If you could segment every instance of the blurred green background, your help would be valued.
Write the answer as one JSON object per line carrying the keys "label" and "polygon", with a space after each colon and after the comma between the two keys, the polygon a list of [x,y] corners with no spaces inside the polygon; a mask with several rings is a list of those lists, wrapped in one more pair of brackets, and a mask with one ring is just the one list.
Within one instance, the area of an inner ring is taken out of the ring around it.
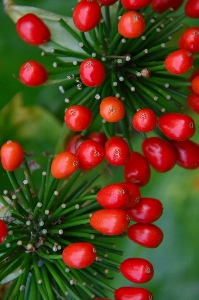
{"label": "blurred green background", "polygon": [[[126,239],[118,246],[124,249],[125,257],[143,257],[150,260],[154,264],[155,272],[153,280],[144,286],[149,288],[153,292],[155,300],[199,300],[199,294],[199,180],[199,170],[187,171],[177,166],[171,171],[164,174],[158,174],[152,171],[152,178],[149,184],[141,190],[142,196],[153,197],[162,201],[164,206],[164,213],[161,219],[156,222],[161,228],[165,235],[163,243],[156,249],[145,249]],[[14,24],[5,13],[1,1],[0,6],[0,17],[1,23],[0,38],[0,144],[9,139],[16,139],[25,147],[26,151],[35,151],[39,153],[43,151],[54,151],[56,141],[61,132],[62,125],[60,119],[56,118],[62,100],[57,87],[29,88],[22,85],[18,80],[18,71],[22,63],[29,59],[34,59],[43,62],[40,49],[27,45],[17,36]],[[16,1],[17,4],[34,6],[70,16],[72,8],[77,1],[49,0],[42,0],[28,1]],[[110,181],[122,181],[122,168],[110,172]],[[4,171],[0,169],[1,192],[9,186]],[[131,285],[132,284],[119,275],[115,277],[114,286]],[[199,115],[193,114],[198,130],[193,140],[199,143]],[[136,135],[135,140],[135,148],[140,148],[141,140]],[[195,20],[186,22],[193,26],[199,21]],[[47,59],[46,64],[53,62]]]}

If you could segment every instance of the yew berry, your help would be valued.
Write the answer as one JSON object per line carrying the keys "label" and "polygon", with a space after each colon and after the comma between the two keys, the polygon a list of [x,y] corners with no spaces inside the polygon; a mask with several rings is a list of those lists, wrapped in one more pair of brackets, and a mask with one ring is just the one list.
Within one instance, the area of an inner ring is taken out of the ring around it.
{"label": "yew berry", "polygon": [[131,281],[132,282],[142,284],[140,283],[145,283],[151,280],[154,274],[154,270],[152,265],[148,260],[141,258],[128,258],[122,262],[120,266],[120,270],[124,277]]}
{"label": "yew berry", "polygon": [[172,145],[170,143],[163,139],[158,137],[152,137],[145,139],[142,144],[142,149],[145,156],[154,169],[159,172],[166,172],[170,170],[175,166],[176,162],[176,152]]}
{"label": "yew berry", "polygon": [[154,248],[158,247],[161,243],[163,239],[163,235],[164,237],[162,230],[157,226],[153,224],[142,224],[136,223],[138,224],[134,224],[129,227],[127,233],[128,237],[134,242],[142,246],[150,248]]}
{"label": "yew berry", "polygon": [[[192,82],[194,78],[197,78],[195,77],[199,76],[199,69],[196,69],[191,75],[188,80],[190,82]],[[191,87],[190,85],[189,87],[188,87],[191,92],[193,92],[192,88]]]}
{"label": "yew berry", "polygon": [[188,102],[189,107],[195,112],[198,114],[199,114],[199,94],[193,93],[189,95],[187,100]]}
{"label": "yew berry", "polygon": [[97,198],[97,202],[103,207],[106,208],[113,208],[113,209],[117,208],[121,208],[125,207],[128,203],[129,202],[130,194],[128,189],[126,185],[122,183],[116,183],[107,186],[101,189],[98,193],[96,197]]}
{"label": "yew berry", "polygon": [[127,287],[121,287],[115,290],[114,297],[115,300],[153,300],[153,297],[150,291],[144,288],[135,287],[131,287],[125,286]]}
{"label": "yew berry", "polygon": [[24,153],[23,149],[19,143],[18,142],[9,140],[10,141],[8,141],[2,145],[1,150],[1,159],[2,167],[7,171],[13,171],[19,168],[19,167],[23,161],[24,157]]}
{"label": "yew berry", "polygon": [[38,86],[44,84],[47,80],[49,76],[48,72],[47,71],[44,67],[44,66],[37,62],[32,60],[25,62],[21,67],[19,73],[19,77],[21,82],[26,85],[29,86]]}
{"label": "yew berry", "polygon": [[0,243],[3,243],[8,234],[8,230],[6,225],[4,221],[0,219]]}
{"label": "yew berry", "polygon": [[64,119],[64,120],[66,124],[71,130],[76,131],[82,131],[89,127],[92,121],[92,114],[91,110],[87,107],[82,105],[75,105],[68,107],[65,112]]}
{"label": "yew berry", "polygon": [[127,228],[129,224],[129,219],[127,214],[124,210],[120,209],[102,209],[104,210],[95,211],[97,212],[93,213],[90,219],[90,225],[96,230],[106,235],[110,235],[112,236],[122,234]]}
{"label": "yew berry", "polygon": [[189,71],[193,65],[193,58],[191,53],[184,49],[180,49],[178,50],[177,50],[168,55],[164,62],[165,67],[167,71],[173,74],[183,74]]}
{"label": "yew berry", "polygon": [[194,93],[199,94],[199,76],[196,76],[192,81],[191,86]]}
{"label": "yew berry", "polygon": [[70,267],[73,268],[80,269],[85,268],[89,266],[95,261],[96,255],[96,250],[92,244],[84,242],[78,242],[76,243],[71,244],[67,246],[66,246],[62,253],[62,258],[65,264]]}
{"label": "yew berry", "polygon": [[80,134],[78,134],[74,136],[67,145],[65,150],[67,151],[71,151],[69,152],[76,154],[78,146],[84,141],[85,141],[85,138]]}
{"label": "yew berry", "polygon": [[157,199],[153,198],[140,198],[140,200],[138,204],[135,207],[131,208],[125,208],[125,210],[130,218],[132,220],[139,223],[152,223],[159,219],[161,216],[163,212],[163,206],[161,202]]}
{"label": "yew berry", "polygon": [[117,98],[112,96],[108,96],[103,99],[100,104],[100,114],[102,118],[108,122],[117,122],[124,118],[125,113],[125,109],[123,103]]}
{"label": "yew berry", "polygon": [[92,29],[97,26],[100,21],[101,17],[101,9],[99,3],[95,0],[83,0],[85,1],[81,1],[74,7],[73,14],[73,21],[78,30],[80,30],[82,32],[90,31]]}
{"label": "yew berry", "polygon": [[184,0],[174,0],[176,1],[170,0],[152,0],[152,9],[157,12],[160,13],[162,13],[170,8],[174,9],[172,10],[176,10],[182,5],[183,1]]}
{"label": "yew berry", "polygon": [[103,147],[104,147],[107,140],[107,139],[106,135],[102,132],[91,132],[88,137],[88,139],[94,140],[95,141],[101,145]]}
{"label": "yew berry", "polygon": [[141,194],[140,191],[139,187],[135,184],[131,182],[123,182],[128,189],[129,191],[129,195],[130,193],[129,198],[130,196],[129,201],[125,207],[125,208],[129,207],[133,207],[137,205],[140,199]]}
{"label": "yew berry", "polygon": [[58,154],[53,160],[51,164],[51,172],[53,177],[58,179],[65,178],[65,177],[70,175],[75,172],[78,168],[79,167],[79,163],[78,159],[76,155],[68,151],[66,151]]}
{"label": "yew berry", "polygon": [[101,85],[104,80],[105,76],[105,69],[103,64],[99,61],[95,59],[91,58],[90,58],[83,61],[80,66],[80,77],[83,83],[87,86],[91,87],[95,87]]}
{"label": "yew berry", "polygon": [[125,13],[124,13],[119,20],[118,27],[118,31],[123,37],[130,38],[136,38],[142,34],[145,28],[145,22],[143,17],[140,13],[133,11],[129,11]]}
{"label": "yew berry", "polygon": [[77,156],[79,160],[79,167],[83,170],[88,170],[93,168],[102,162],[105,153],[104,152],[104,148],[98,143],[92,140],[86,140],[80,144],[77,150]]}
{"label": "yew berry", "polygon": [[155,129],[157,121],[157,117],[153,110],[152,110],[148,108],[145,108],[138,110],[134,115],[132,119],[132,124],[135,129],[140,132],[148,132],[153,130],[154,129]]}
{"label": "yew berry", "polygon": [[188,0],[186,3],[185,8],[185,12],[188,17],[193,18],[199,18],[199,1],[197,0]]}
{"label": "yew berry", "polygon": [[116,0],[98,0],[99,3],[104,6],[109,6],[115,3],[116,2],[118,1]]}
{"label": "yew berry", "polygon": [[173,140],[184,140],[188,139],[192,137],[195,131],[195,127],[194,120],[189,116],[184,114],[178,113],[168,113],[164,114],[159,118],[158,123],[160,129],[164,135]]}
{"label": "yew berry", "polygon": [[129,181],[139,186],[143,186],[147,184],[149,182],[150,178],[150,169],[149,164],[147,160],[143,155],[138,152],[132,152],[130,156],[130,158],[124,167],[124,172],[125,180],[128,181]]}
{"label": "yew berry", "polygon": [[186,29],[180,38],[179,43],[179,48],[184,49],[192,53],[198,52],[199,50],[199,27],[194,27]]}
{"label": "yew berry", "polygon": [[28,13],[17,20],[16,24],[16,28],[17,32],[19,35],[26,43],[37,46],[40,45],[47,43],[50,39],[51,35],[50,31],[44,22],[36,15],[32,13]]}
{"label": "yew berry", "polygon": [[190,140],[186,140],[184,141],[171,141],[172,146],[174,147],[177,153],[177,164],[184,168],[189,169],[195,169],[199,167],[199,145],[194,142]]}
{"label": "yew berry", "polygon": [[128,161],[130,157],[130,149],[128,144],[123,138],[117,137],[112,137],[108,139],[105,145],[105,157],[107,161],[111,164],[115,166],[120,166],[125,165]]}
{"label": "yew berry", "polygon": [[140,1],[136,0],[121,0],[121,3],[123,7],[127,10],[138,10],[144,7],[145,7],[150,4],[152,0],[138,0]]}

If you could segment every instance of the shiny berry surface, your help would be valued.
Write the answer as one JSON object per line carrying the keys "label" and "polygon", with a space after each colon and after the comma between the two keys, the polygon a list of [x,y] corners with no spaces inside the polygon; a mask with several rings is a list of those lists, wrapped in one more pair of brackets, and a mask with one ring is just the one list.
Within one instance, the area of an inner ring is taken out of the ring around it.
{"label": "shiny berry surface", "polygon": [[121,0],[121,3],[123,7],[127,10],[138,10],[144,7],[145,7],[150,4],[152,0]]}
{"label": "shiny berry surface", "polygon": [[179,43],[179,48],[184,49],[192,53],[198,52],[199,50],[199,27],[193,27],[184,31],[184,32],[180,38]]}
{"label": "shiny berry surface", "polygon": [[133,207],[137,205],[140,199],[141,195],[141,193],[139,187],[135,184],[131,182],[123,182],[123,184],[125,184],[128,189],[130,194],[130,198],[128,204],[124,207],[128,208],[126,207]]}
{"label": "shiny berry surface", "polygon": [[2,145],[1,150],[1,163],[3,168],[7,171],[13,171],[19,168],[23,161],[24,157],[24,152],[22,147],[18,142],[9,140],[10,141],[8,141]]}
{"label": "shiny berry surface", "polygon": [[109,163],[115,166],[121,166],[125,165],[128,161],[130,157],[130,149],[127,142],[122,138],[118,137],[112,137],[108,139],[105,145],[105,157]]}
{"label": "shiny berry surface", "polygon": [[188,17],[193,18],[199,18],[199,4],[198,0],[188,0],[186,3],[185,8],[185,12]]}
{"label": "shiny berry surface", "polygon": [[117,122],[123,119],[123,118],[125,114],[125,109],[123,104],[120,100],[115,97],[111,96],[108,96],[103,99],[100,104],[100,114],[102,118],[108,122]]}
{"label": "shiny berry surface", "polygon": [[153,300],[153,297],[150,291],[144,288],[127,286],[123,286],[125,287],[121,287],[115,290],[114,297],[115,300]]}
{"label": "shiny berry surface", "polygon": [[198,76],[194,77],[194,79],[192,80],[192,84],[191,87],[194,93],[198,94],[199,96],[199,76]]}
{"label": "shiny berry surface", "polygon": [[118,31],[123,37],[130,38],[136,38],[140,36],[143,32],[145,28],[145,22],[143,17],[140,13],[132,11],[127,11],[129,12],[124,13],[119,20],[118,27]]}
{"label": "shiny berry surface", "polygon": [[197,169],[199,166],[199,145],[194,142],[190,140],[186,140],[184,141],[173,141],[171,142],[173,147],[175,148],[177,155],[177,164],[186,169]]}
{"label": "shiny berry surface", "polygon": [[135,129],[140,132],[148,132],[153,130],[154,129],[155,129],[157,122],[157,117],[153,110],[152,110],[148,108],[145,108],[138,110],[134,115],[132,119],[132,124]]}
{"label": "shiny berry surface", "polygon": [[7,226],[4,221],[0,219],[0,244],[3,243],[6,238],[8,234],[8,231]]}
{"label": "shiny berry surface", "polygon": [[49,76],[49,75],[45,67],[36,61],[31,60],[26,62],[21,66],[19,73],[19,77],[21,82],[25,85],[35,87],[35,86],[39,86],[45,83],[47,80]]}
{"label": "shiny berry surface", "polygon": [[164,62],[165,67],[167,71],[173,74],[177,75],[183,74],[187,72],[192,68],[193,64],[193,58],[191,53],[184,49],[179,49],[181,50],[177,50],[168,55]]}
{"label": "shiny berry surface", "polygon": [[94,140],[94,141],[98,143],[103,147],[104,147],[107,140],[107,139],[106,135],[102,132],[91,132],[88,137],[88,139]]}
{"label": "shiny berry surface", "polygon": [[65,177],[70,175],[76,171],[78,169],[79,165],[79,161],[76,155],[68,151],[67,151],[57,154],[57,155],[53,160],[51,166],[51,172],[53,177],[58,179],[65,178]]}
{"label": "shiny berry surface", "polygon": [[86,129],[91,124],[92,120],[92,113],[90,109],[85,106],[81,105],[75,105],[67,108],[66,112],[65,110],[64,120],[66,124],[71,130],[76,131],[82,131]]}
{"label": "shiny berry surface", "polygon": [[188,102],[189,107],[195,112],[198,114],[199,114],[199,94],[193,93],[189,95],[187,100]]}
{"label": "shiny berry surface", "polygon": [[157,12],[159,13],[163,13],[164,12],[170,8],[173,8],[171,9],[176,10],[182,5],[183,1],[184,0],[174,0],[176,1],[170,0],[152,0],[152,9]]}
{"label": "shiny berry surface", "polygon": [[95,59],[91,58],[90,58],[83,61],[80,66],[80,77],[83,83],[87,86],[91,87],[95,87],[101,85],[104,80],[105,76],[105,69],[103,64],[99,61]]}

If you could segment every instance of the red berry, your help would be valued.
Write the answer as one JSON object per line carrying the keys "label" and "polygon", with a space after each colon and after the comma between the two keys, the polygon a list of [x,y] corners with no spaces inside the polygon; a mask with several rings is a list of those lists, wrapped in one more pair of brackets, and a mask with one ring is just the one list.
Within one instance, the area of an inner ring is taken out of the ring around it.
{"label": "red berry", "polygon": [[163,212],[163,206],[161,202],[157,199],[151,198],[140,198],[140,200],[138,204],[135,207],[131,208],[126,208],[125,210],[130,218],[132,220],[139,223],[144,223],[144,224],[148,223],[152,223],[159,219],[161,216]]}
{"label": "red berry", "polygon": [[90,225],[96,230],[106,235],[110,235],[112,236],[122,234],[127,228],[129,224],[129,219],[126,212],[124,210],[120,209],[103,209],[93,213],[90,219]]}
{"label": "red berry", "polygon": [[[188,80],[190,82],[192,82],[195,77],[199,76],[199,69],[196,69],[192,74]],[[193,92],[192,88],[191,87],[190,85],[189,87],[188,87],[191,92]]]}
{"label": "red berry", "polygon": [[188,17],[193,18],[199,18],[199,1],[197,0],[188,0],[185,6],[185,12]]}
{"label": "red berry", "polygon": [[193,28],[188,28],[182,35],[179,41],[179,48],[184,49],[192,53],[194,53],[199,51],[199,27],[191,27]]}
{"label": "red berry", "polygon": [[120,266],[120,270],[124,277],[131,281],[132,282],[141,284],[147,282],[151,280],[154,274],[154,270],[152,265],[148,260],[141,258],[128,258],[122,262]]}
{"label": "red berry", "polygon": [[164,62],[166,70],[171,73],[174,74],[183,74],[189,71],[193,65],[193,58],[191,53],[184,49],[179,49],[181,50],[177,50],[168,55]]}
{"label": "red berry", "polygon": [[199,94],[193,93],[189,95],[187,100],[188,102],[189,107],[195,112],[198,114],[199,114]]}
{"label": "red berry", "polygon": [[1,150],[1,159],[2,167],[7,171],[13,171],[19,168],[19,167],[23,161],[24,157],[24,153],[23,149],[19,143],[18,142],[9,140],[10,141],[8,141],[2,145]]}
{"label": "red berry", "polygon": [[183,141],[171,141],[172,146],[176,149],[177,155],[177,164],[178,164],[182,167],[188,169],[195,169],[199,167],[199,145],[194,142],[190,140],[187,140]]}
{"label": "red berry", "polygon": [[51,35],[50,31],[43,21],[42,21],[39,17],[32,13],[28,13],[17,20],[16,24],[16,28],[17,32],[19,35],[26,43],[37,46],[43,44],[47,43],[50,39]]}
{"label": "red berry", "polygon": [[125,113],[125,109],[123,103],[117,98],[112,96],[108,96],[101,101],[100,106],[100,114],[102,118],[108,122],[117,122],[124,118]]}
{"label": "red berry", "polygon": [[103,64],[99,61],[95,59],[91,58],[90,58],[83,61],[80,66],[80,77],[83,83],[87,86],[91,87],[95,87],[101,85],[104,80],[105,76],[105,69]]}
{"label": "red berry", "polygon": [[195,132],[195,127],[194,120],[189,116],[184,114],[178,113],[166,113],[159,118],[158,123],[160,129],[163,133],[164,135],[173,140],[185,140],[191,138]]}
{"label": "red berry", "polygon": [[66,124],[71,130],[76,131],[82,131],[89,127],[92,121],[92,113],[90,109],[85,106],[81,105],[74,105],[69,107],[68,107],[66,111],[65,110],[64,120]]}
{"label": "red berry", "polygon": [[151,137],[149,138],[144,140],[142,144],[142,149],[145,156],[154,169],[159,172],[166,172],[170,170],[175,166],[176,162],[176,152],[175,150],[170,143],[163,139],[158,137]]}
{"label": "red berry", "polygon": [[66,151],[58,154],[53,160],[51,166],[51,172],[53,177],[58,179],[65,178],[65,177],[70,175],[75,172],[78,168],[79,167],[79,163],[78,159],[76,155],[68,151]]}
{"label": "red berry", "polygon": [[138,0],[140,1],[136,0],[121,0],[121,3],[123,7],[127,10],[138,10],[150,4],[152,0]]}
{"label": "red berry", "polygon": [[128,189],[125,184],[121,183],[116,183],[107,186],[103,188],[98,192],[97,197],[96,197],[98,202],[102,207],[107,208],[113,208],[113,209],[117,208],[121,208],[125,207],[128,203],[129,202],[130,194]]}
{"label": "red berry", "polygon": [[96,255],[96,250],[92,244],[84,242],[78,242],[76,243],[71,244],[67,246],[66,246],[62,253],[62,258],[65,264],[70,267],[73,268],[80,269],[85,268],[89,266],[95,261]]}
{"label": "red berry", "polygon": [[127,233],[129,238],[134,242],[142,246],[150,248],[154,248],[158,247],[161,243],[163,239],[163,233],[161,229],[157,226],[153,224],[141,224],[137,223],[129,227]]}
{"label": "red berry", "polygon": [[184,0],[174,0],[176,1],[170,0],[152,0],[152,9],[157,12],[160,13],[162,13],[170,8],[173,8],[173,10],[176,10],[182,5],[183,1]]}
{"label": "red berry", "polygon": [[157,121],[157,117],[153,110],[152,110],[148,108],[145,108],[138,110],[135,114],[132,119],[132,124],[135,129],[140,132],[148,132],[153,130],[154,129],[155,129]]}
{"label": "red berry", "polygon": [[130,198],[129,201],[125,207],[125,208],[132,207],[136,206],[138,203],[140,199],[141,194],[140,191],[139,187],[135,184],[131,182],[123,182],[123,184],[125,184],[129,191],[130,195],[129,194]]}
{"label": "red berry", "polygon": [[85,141],[84,137],[80,134],[78,134],[74,136],[67,145],[65,150],[70,152],[76,154],[78,146],[84,141]]}
{"label": "red berry", "polygon": [[143,17],[141,14],[134,11],[129,11],[125,13],[124,13],[119,20],[118,27],[118,31],[123,37],[130,38],[136,38],[142,34],[145,28],[145,22]]}
{"label": "red berry", "polygon": [[6,238],[8,234],[8,230],[6,225],[4,221],[0,219],[0,244],[3,243]]}
{"label": "red berry", "polygon": [[49,75],[46,69],[39,63],[35,61],[31,60],[26,62],[21,66],[19,73],[19,77],[21,82],[26,85],[29,86],[38,86],[44,84],[47,80],[49,76]]}
{"label": "red berry", "polygon": [[90,139],[97,142],[98,143],[103,147],[104,147],[107,140],[107,139],[106,135],[102,132],[93,132],[89,134],[88,139]]}
{"label": "red berry", "polygon": [[199,94],[199,76],[196,76],[192,81],[192,85],[191,86],[194,93]]}
{"label": "red berry", "polygon": [[97,26],[100,21],[101,17],[101,9],[99,3],[95,0],[83,0],[85,1],[81,1],[74,7],[73,14],[73,21],[78,30],[80,30],[82,32],[90,31],[92,29]]}
{"label": "red berry", "polygon": [[98,0],[99,3],[104,6],[109,6],[115,3],[116,2],[118,1],[116,0]]}
{"label": "red berry", "polygon": [[152,296],[151,292],[144,288],[134,287],[121,287],[117,289],[116,288],[114,295],[114,299],[117,300],[153,300],[153,296]]}
{"label": "red berry", "polygon": [[77,156],[79,160],[79,167],[83,170],[88,170],[93,168],[102,162],[102,161],[104,157],[104,149],[101,145],[96,142],[92,140],[86,140],[80,144],[77,150]]}
{"label": "red berry", "polygon": [[143,155],[138,152],[132,152],[129,160],[124,167],[124,172],[125,180],[130,182],[134,183],[139,186],[143,186],[147,184],[149,182],[150,178],[150,169],[149,164],[147,160]]}
{"label": "red berry", "polygon": [[121,166],[126,164],[130,157],[130,149],[127,142],[122,138],[118,137],[112,137],[108,139],[105,145],[105,157],[109,163],[115,166]]}

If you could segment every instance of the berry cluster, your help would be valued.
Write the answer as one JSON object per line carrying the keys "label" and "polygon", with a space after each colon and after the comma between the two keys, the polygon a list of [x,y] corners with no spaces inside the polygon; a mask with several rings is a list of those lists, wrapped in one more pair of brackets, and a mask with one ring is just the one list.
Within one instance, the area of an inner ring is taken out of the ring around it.
{"label": "berry cluster", "polygon": [[[15,290],[9,289],[5,299],[16,299],[20,293],[20,300],[36,284],[42,299],[47,299],[47,295],[51,295],[52,299],[81,299],[79,288],[83,290],[89,297],[97,299],[107,299],[106,289],[114,294],[115,300],[150,300],[154,298],[148,289],[129,286],[114,290],[104,279],[108,279],[107,270],[118,271],[131,282],[142,284],[152,279],[154,272],[152,264],[144,258],[129,258],[121,262],[115,259],[108,259],[107,252],[121,254],[107,241],[110,237],[127,235],[130,240],[144,247],[157,248],[163,240],[163,233],[159,227],[152,223],[159,219],[163,211],[162,203],[158,199],[141,197],[140,188],[149,182],[151,174],[150,166],[158,172],[167,172],[177,164],[186,169],[195,169],[199,167],[199,145],[190,140],[195,132],[195,125],[192,117],[181,112],[185,103],[195,112],[199,114],[199,72],[196,68],[190,77],[189,72],[194,66],[194,62],[197,58],[199,35],[199,27],[192,27],[179,34],[182,26],[181,21],[186,17],[199,18],[198,0],[186,0],[185,12],[176,17],[172,17],[172,12],[180,7],[183,1],[159,0],[81,0],[75,5],[72,16],[73,26],[69,26],[63,17],[57,21],[64,29],[66,36],[72,36],[80,51],[65,48],[61,43],[58,43],[43,19],[32,13],[26,14],[17,19],[16,26],[19,36],[27,43],[41,47],[43,56],[49,55],[55,57],[53,65],[55,72],[49,71],[36,61],[30,60],[20,67],[19,78],[22,83],[32,87],[44,84],[61,83],[59,89],[65,96],[65,110],[63,114],[63,121],[69,129],[77,133],[65,148],[52,159],[47,179],[43,179],[39,192],[35,189],[27,163],[23,163],[28,180],[24,180],[24,187],[20,188],[13,171],[19,167],[24,159],[24,152],[16,142],[8,142],[0,148],[2,165],[7,172],[16,194],[11,198],[7,195],[1,197],[3,203],[11,213],[2,224],[1,242],[8,235],[1,248],[6,244],[10,254],[2,252],[1,261],[8,258],[3,264],[1,278],[7,277],[13,263],[24,274],[14,280],[12,286],[16,285]],[[87,192],[87,188],[93,182],[84,183],[70,194],[71,189],[80,173],[89,171],[105,161],[113,167],[122,167],[125,181],[108,185],[100,189],[95,187],[95,193]],[[135,151],[132,136],[133,132],[140,132],[143,137],[142,153]],[[19,249],[9,245],[13,235]],[[178,35],[177,43],[171,41],[173,33]],[[52,285],[48,283],[50,274],[54,277]],[[21,236],[19,232],[23,227],[24,232]],[[13,158],[19,156],[19,161]],[[22,265],[21,258],[25,259]],[[33,265],[34,269],[29,272]]]}

